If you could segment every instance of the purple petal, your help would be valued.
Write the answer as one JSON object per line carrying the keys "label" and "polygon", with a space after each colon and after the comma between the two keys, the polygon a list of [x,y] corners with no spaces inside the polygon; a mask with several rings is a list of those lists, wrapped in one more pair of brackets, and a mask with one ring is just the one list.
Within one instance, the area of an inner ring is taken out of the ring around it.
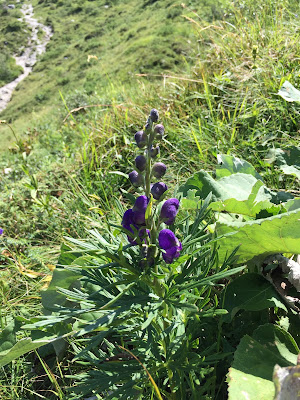
{"label": "purple petal", "polygon": [[175,198],[173,198],[166,200],[161,209],[160,217],[167,225],[171,225],[175,220],[175,218],[177,214],[179,206],[179,200]]}
{"label": "purple petal", "polygon": [[180,242],[180,246],[174,246],[168,249],[167,249],[165,253],[163,253],[163,258],[167,264],[171,264],[174,260],[174,258],[178,258],[180,254],[181,247],[182,247]]}
{"label": "purple petal", "polygon": [[168,188],[166,184],[162,182],[158,182],[154,184],[151,189],[151,194],[152,194],[154,199],[159,200],[162,195]]}
{"label": "purple petal", "polygon": [[171,230],[167,229],[164,229],[160,231],[158,239],[160,248],[166,250],[177,245],[179,242],[175,235]]}
{"label": "purple petal", "polygon": [[137,198],[134,205],[133,210],[135,212],[139,211],[140,212],[145,212],[147,208],[149,201],[148,197],[144,195],[142,195]]}
{"label": "purple petal", "polygon": [[133,217],[134,213],[132,209],[129,209],[124,213],[122,221],[122,225],[123,227],[127,226],[131,226],[129,225],[133,224]]}
{"label": "purple petal", "polygon": [[137,225],[144,225],[145,223],[145,212],[143,211],[138,211],[133,213],[133,222]]}

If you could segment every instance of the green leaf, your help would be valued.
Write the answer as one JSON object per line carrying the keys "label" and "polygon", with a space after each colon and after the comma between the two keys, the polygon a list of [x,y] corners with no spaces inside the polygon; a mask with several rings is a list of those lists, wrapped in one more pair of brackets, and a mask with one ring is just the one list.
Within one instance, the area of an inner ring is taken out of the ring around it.
{"label": "green leaf", "polygon": [[191,189],[187,191],[187,197],[184,197],[181,201],[181,208],[184,209],[198,209],[199,207],[199,203],[201,200],[201,198],[200,197],[195,195],[197,190],[195,189]]}
{"label": "green leaf", "polygon": [[[212,201],[225,200],[233,198],[240,201],[244,201],[248,199],[252,192],[254,186],[257,182],[257,178],[250,174],[240,173],[231,174],[230,176],[225,176],[217,180],[213,178],[205,171],[199,171],[186,181],[186,183],[179,188],[179,192],[185,199],[188,195],[188,191],[193,190],[193,197],[198,196],[201,198],[205,198],[212,192]],[[272,200],[272,193],[263,185],[258,188],[256,201]]]}
{"label": "green leaf", "polygon": [[285,174],[289,175],[293,175],[300,179],[300,147],[293,146],[283,149],[278,148],[270,150],[267,157],[270,161],[275,163],[281,170]]}
{"label": "green leaf", "polygon": [[295,88],[289,81],[285,81],[281,87],[278,93],[278,95],[282,97],[284,99],[289,102],[300,102],[300,91]]}
{"label": "green leaf", "polygon": [[229,400],[239,400],[243,399],[248,400],[269,400],[274,398],[275,390],[272,380],[274,366],[278,364],[281,366],[295,365],[297,361],[297,354],[299,350],[291,335],[277,326],[270,324],[266,324],[255,330],[252,337],[245,335],[242,339],[234,355],[234,360],[227,376],[229,391]]}
{"label": "green leaf", "polygon": [[217,224],[217,231],[219,236],[223,236],[218,240],[219,246],[219,257],[220,261],[224,260],[227,254],[232,253],[234,249],[240,246],[236,254],[237,257],[236,264],[244,264],[252,260],[256,257],[262,259],[274,253],[281,253],[300,254],[300,211],[296,210],[267,218],[253,221],[241,222],[236,222],[224,224]]}
{"label": "green leaf", "polygon": [[287,201],[284,205],[284,207],[287,211],[291,211],[295,210],[300,209],[300,198],[295,198],[297,199],[291,199]]}
{"label": "green leaf", "polygon": [[253,186],[250,194],[247,200],[242,201],[232,198],[222,201],[214,202],[210,204],[209,208],[216,212],[220,212],[225,211],[229,213],[239,214],[254,217],[262,210],[267,209],[271,209],[277,214],[281,210],[281,206],[272,204],[267,197],[263,193],[259,193],[260,189],[263,185],[261,181],[258,180]]}
{"label": "green leaf", "polygon": [[150,196],[150,200],[146,209],[145,216],[146,223],[149,219],[150,219],[152,214],[153,198],[152,193]]}
{"label": "green leaf", "polygon": [[251,164],[244,160],[233,156],[222,154],[217,154],[217,158],[219,165],[216,170],[216,178],[219,179],[223,177],[238,173],[241,173],[253,175],[255,178],[263,182],[262,178]]}
{"label": "green leaf", "polygon": [[1,331],[0,336],[0,352],[4,352],[12,347],[16,342],[16,333],[19,329],[21,325],[21,323],[17,321],[14,320]]}
{"label": "green leaf", "polygon": [[77,285],[79,287],[79,281],[78,281],[81,276],[80,274],[77,274],[73,271],[63,268],[56,268],[53,273],[53,276],[50,285],[46,291],[41,292],[42,304],[45,309],[50,310],[56,305],[63,305],[66,301],[66,297],[62,294],[56,291],[58,287],[66,289],[71,289]]}
{"label": "green leaf", "polygon": [[230,322],[239,310],[258,311],[271,307],[277,307],[287,310],[283,302],[271,283],[266,280],[263,276],[253,273],[247,273],[233,280],[228,286],[225,293],[225,299],[223,307],[228,311],[228,315],[223,319],[227,322]]}
{"label": "green leaf", "polygon": [[47,337],[46,334],[43,339],[32,341],[31,337],[22,339],[9,348],[0,352],[0,367],[5,365],[24,354],[30,351],[52,342],[61,338],[53,337],[53,335]]}

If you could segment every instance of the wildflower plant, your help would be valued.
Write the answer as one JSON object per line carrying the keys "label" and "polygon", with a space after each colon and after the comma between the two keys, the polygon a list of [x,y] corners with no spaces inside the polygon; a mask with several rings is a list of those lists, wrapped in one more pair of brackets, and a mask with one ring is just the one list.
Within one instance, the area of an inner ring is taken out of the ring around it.
{"label": "wildflower plant", "polygon": [[[121,215],[121,225],[107,221],[107,227],[100,233],[94,229],[90,229],[90,240],[68,239],[68,246],[64,245],[52,282],[42,296],[43,304],[51,315],[36,318],[24,328],[54,333],[60,337],[70,333],[76,338],[71,341],[74,353],[74,360],[82,372],[74,377],[77,383],[70,390],[68,399],[76,399],[94,395],[107,399],[168,399],[173,400],[211,398],[216,390],[215,367],[221,355],[221,340],[218,328],[220,316],[227,312],[218,306],[218,286],[214,287],[219,281],[241,270],[241,268],[228,269],[228,259],[219,267],[216,249],[207,227],[210,220],[209,197],[199,202],[199,207],[190,212],[180,207],[180,198],[169,196],[169,189],[163,180],[167,169],[166,165],[158,161],[158,142],[164,136],[164,126],[160,124],[158,110],[152,109],[143,129],[137,132],[134,137],[139,153],[134,161],[136,169],[129,174],[130,181],[139,193],[132,201],[132,205],[125,211],[119,199],[115,199]],[[59,356],[62,347],[59,340],[54,345]]]}
{"label": "wildflower plant", "polygon": [[138,197],[135,202],[133,208],[126,211],[123,216],[122,225],[127,232],[129,242],[133,245],[141,245],[141,251],[145,256],[141,262],[142,266],[154,266],[156,257],[160,258],[157,249],[157,235],[159,231],[158,247],[163,253],[162,255],[165,262],[171,264],[175,258],[179,257],[182,245],[170,229],[163,229],[159,232],[162,224],[173,225],[179,208],[179,200],[175,198],[165,201],[158,214],[156,211],[163,200],[168,189],[167,185],[163,182],[151,182],[152,178],[161,178],[165,175],[167,168],[165,164],[161,162],[152,163],[157,156],[159,152],[152,149],[158,149],[158,146],[154,147],[156,140],[163,138],[164,128],[163,124],[155,125],[153,124],[158,121],[159,115],[157,109],[152,109],[145,125],[144,130],[138,131],[135,135],[135,140],[138,148],[144,152],[135,158],[135,164],[138,171],[134,170],[129,175],[132,185],[138,188],[141,187],[145,194]]}

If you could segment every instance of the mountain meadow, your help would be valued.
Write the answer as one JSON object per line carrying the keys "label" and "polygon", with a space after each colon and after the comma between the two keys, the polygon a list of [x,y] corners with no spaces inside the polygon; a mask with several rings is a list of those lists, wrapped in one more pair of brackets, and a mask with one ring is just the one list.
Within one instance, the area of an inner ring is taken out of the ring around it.
{"label": "mountain meadow", "polygon": [[0,399],[7,400],[115,400],[119,399],[146,400],[296,400],[300,398],[300,146],[300,5],[298,0],[188,0],[181,2],[168,0],[0,0]]}

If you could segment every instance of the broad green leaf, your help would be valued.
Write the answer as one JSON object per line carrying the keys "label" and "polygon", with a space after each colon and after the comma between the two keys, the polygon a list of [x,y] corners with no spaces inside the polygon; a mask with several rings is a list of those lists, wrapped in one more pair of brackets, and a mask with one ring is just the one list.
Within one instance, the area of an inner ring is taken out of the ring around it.
{"label": "broad green leaf", "polygon": [[0,352],[4,352],[12,347],[16,342],[16,333],[19,329],[21,325],[20,322],[14,320],[10,323],[1,331],[0,336]]}
{"label": "broad green leaf", "polygon": [[195,195],[197,190],[195,189],[191,189],[187,191],[187,197],[182,198],[181,203],[181,208],[184,209],[198,209],[201,199],[200,197]]}
{"label": "broad green leaf", "polygon": [[275,253],[281,253],[300,254],[300,210],[297,210],[274,216],[268,218],[244,222],[236,222],[224,224],[217,224],[217,231],[220,238],[218,241],[219,245],[219,257],[221,261],[235,249],[238,247],[236,264],[244,264],[257,257],[262,258]]}
{"label": "broad green leaf", "polygon": [[56,268],[53,273],[53,276],[50,285],[46,291],[41,292],[42,304],[45,309],[50,310],[56,305],[61,305],[65,303],[66,297],[62,294],[57,291],[57,287],[68,289],[70,289],[75,286],[79,284],[78,279],[82,276],[74,272],[64,268]]}
{"label": "broad green leaf", "polygon": [[43,339],[32,341],[32,339],[30,338],[25,338],[20,340],[12,346],[3,351],[0,352],[0,367],[4,366],[5,365],[24,354],[30,351],[38,348],[49,343],[53,342],[59,338],[55,337],[54,338],[53,335],[48,337],[46,335]]}
{"label": "broad green leaf", "polygon": [[300,198],[296,198],[294,199],[289,200],[284,204],[284,208],[288,211],[292,211],[295,210],[300,209]]}
{"label": "broad green leaf", "polygon": [[278,93],[282,98],[289,102],[300,102],[300,91],[295,88],[289,81],[285,81],[281,87]]}
{"label": "broad green leaf", "polygon": [[264,346],[264,348],[268,350],[278,357],[278,363],[283,366],[297,363],[297,356],[300,350],[297,344],[291,334],[281,327],[271,324],[266,324],[259,327],[254,331],[252,336],[254,340],[255,340]]}
{"label": "broad green leaf", "polygon": [[270,400],[274,398],[275,388],[272,379],[274,366],[278,364],[281,366],[287,366],[291,364],[296,364],[298,350],[291,335],[280,328],[271,324],[267,324],[260,327],[253,333],[253,337],[246,335],[243,337],[235,353],[233,363],[228,373],[227,378],[229,389],[229,400],[239,400],[243,399],[248,400]]}
{"label": "broad green leaf", "polygon": [[225,299],[223,307],[228,311],[228,315],[223,319],[227,322],[230,322],[239,310],[258,311],[271,307],[278,307],[286,310],[286,307],[271,283],[266,280],[263,276],[253,273],[247,273],[233,280],[228,286],[225,293]]}
{"label": "broad green leaf", "polygon": [[300,179],[300,147],[292,146],[287,148],[283,149],[278,148],[270,150],[267,157],[270,161],[275,163],[281,169],[283,173],[289,175],[293,175]]}
{"label": "broad green leaf", "polygon": [[[220,179],[216,180],[209,175],[206,171],[201,170],[188,179],[184,185],[179,188],[179,191],[183,197],[187,197],[189,189],[190,190],[196,189],[195,196],[200,196],[200,198],[205,198],[212,192],[212,201],[224,200],[234,198],[241,201],[247,200],[251,194],[253,186],[256,184],[257,180],[252,174],[238,173],[223,177]],[[260,196],[259,201],[266,200],[270,200],[272,197],[271,193],[263,185],[258,192]]]}
{"label": "broad green leaf", "polygon": [[264,197],[260,194],[259,196],[259,189],[263,186],[262,182],[258,180],[253,186],[250,194],[248,198],[244,201],[240,201],[234,198],[227,199],[223,201],[214,202],[210,204],[209,208],[216,212],[221,212],[225,211],[229,213],[239,214],[254,217],[262,210],[267,209],[272,209],[275,214],[276,214],[281,210],[281,206],[272,204],[267,198],[261,201],[258,200]]}
{"label": "broad green leaf", "polygon": [[233,156],[222,154],[218,154],[217,157],[218,163],[219,165],[216,170],[216,175],[217,179],[234,174],[239,173],[249,174],[254,176],[257,179],[263,182],[262,178],[251,164],[244,160]]}

